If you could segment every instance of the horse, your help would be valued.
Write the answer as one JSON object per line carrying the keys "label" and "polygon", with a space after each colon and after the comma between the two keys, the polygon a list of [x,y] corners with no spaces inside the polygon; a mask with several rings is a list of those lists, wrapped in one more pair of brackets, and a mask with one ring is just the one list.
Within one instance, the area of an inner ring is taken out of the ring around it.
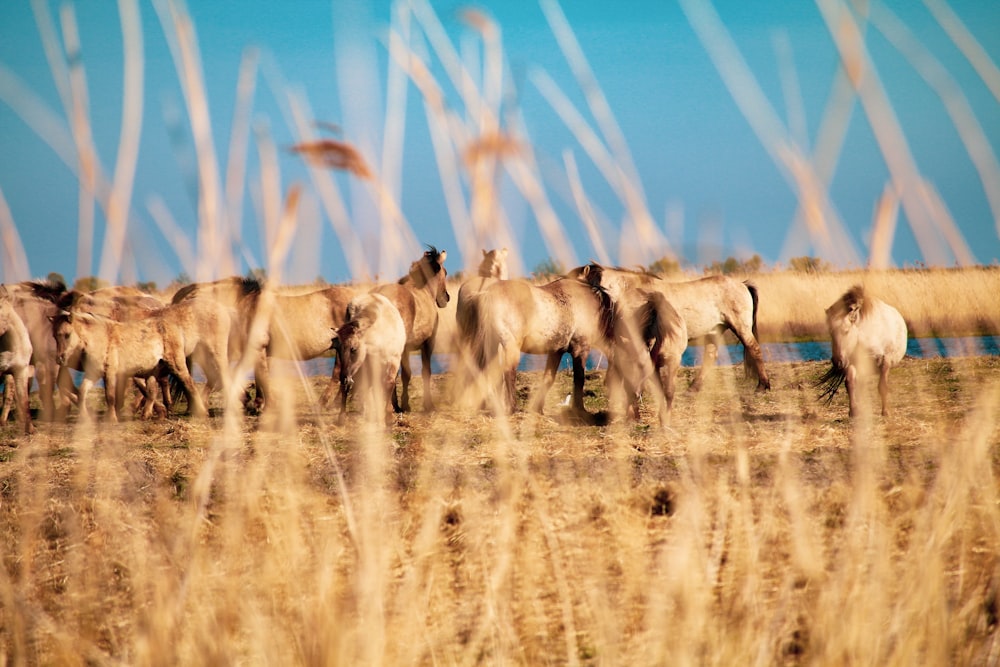
{"label": "horse", "polygon": [[474,301],[470,323],[475,326],[468,333],[468,341],[478,369],[487,383],[487,393],[491,393],[496,385],[502,385],[501,406],[510,414],[516,406],[515,379],[521,353],[546,355],[546,365],[541,385],[530,408],[537,412],[542,413],[544,399],[553,382],[562,356],[568,352],[573,358],[574,383],[572,405],[577,414],[587,414],[583,404],[584,364],[592,345],[609,354],[615,334],[616,307],[607,291],[601,287],[570,279],[561,278],[540,286],[525,280],[500,280],[486,287]]}
{"label": "horse", "polygon": [[705,350],[702,365],[692,384],[692,390],[700,388],[706,368],[713,366],[717,353],[718,339],[728,328],[744,346],[747,375],[758,379],[757,392],[770,390],[770,383],[764,364],[757,333],[758,290],[750,281],[740,282],[727,276],[711,276],[685,282],[670,282],[650,273],[602,266],[596,262],[571,270],[567,276],[594,282],[588,275],[594,272],[598,275],[597,282],[608,290],[618,300],[627,288],[639,288],[662,293],[684,319],[690,341],[703,342]]}
{"label": "horse", "polygon": [[422,358],[423,406],[425,411],[433,411],[434,405],[431,396],[431,361],[438,324],[438,310],[446,307],[450,299],[446,284],[447,272],[443,264],[448,253],[429,245],[421,258],[411,264],[408,274],[395,283],[377,285],[371,290],[388,298],[398,310],[406,328],[407,340],[400,375],[402,387],[401,397],[397,399],[395,389],[392,393],[393,408],[398,412],[410,411],[409,386],[412,373],[407,355],[419,349]]}
{"label": "horse", "polygon": [[850,417],[858,415],[857,392],[857,380],[870,372],[872,362],[879,371],[878,388],[881,400],[881,415],[888,415],[888,376],[890,368],[900,361],[906,353],[907,335],[906,323],[896,308],[875,297],[868,295],[861,285],[854,285],[825,311],[827,324],[832,343],[831,366],[816,382],[816,386],[824,388],[819,397],[829,405],[842,384],[846,382]]}
{"label": "horse", "polygon": [[347,306],[345,323],[338,328],[333,338],[333,345],[340,363],[341,403],[340,422],[345,421],[347,400],[353,386],[359,386],[365,416],[373,420],[381,403],[385,407],[385,424],[392,425],[394,409],[391,399],[406,343],[406,328],[398,309],[381,293],[366,293],[354,297]]}
{"label": "horse", "polygon": [[3,408],[0,412],[0,425],[6,424],[10,408],[6,393],[11,392],[17,416],[23,426],[25,434],[31,435],[35,431],[29,409],[28,398],[33,350],[28,330],[21,318],[14,309],[12,296],[4,285],[0,285],[0,379],[7,375]]}
{"label": "horse", "polygon": [[[66,291],[56,297],[55,302],[57,310],[87,313],[119,321],[127,321],[144,318],[150,314],[163,308],[166,304],[161,300],[133,287],[121,286],[111,286],[88,292],[75,289]],[[145,385],[137,378],[133,378],[133,382],[139,393],[135,406],[136,411],[142,406],[143,415],[148,418],[155,409],[165,415],[170,402],[170,395],[164,395],[164,405],[157,404],[153,378],[147,378]],[[57,378],[58,385],[66,391],[63,403],[65,409],[74,399],[74,392],[69,388],[73,385],[68,372],[69,367],[79,371],[83,369],[72,365],[60,368]],[[168,391],[165,379],[159,383],[163,391]]]}
{"label": "horse", "polygon": [[[204,416],[207,412],[201,395],[195,385],[187,366],[187,360],[198,348],[203,349],[204,371],[209,380],[219,384],[228,397],[228,339],[230,323],[228,312],[205,300],[191,300],[165,307],[142,318],[120,321],[84,312],[62,311],[53,320],[53,332],[56,342],[58,363],[63,367],[77,365],[84,373],[79,390],[79,401],[81,416],[87,417],[86,396],[96,379],[104,379],[109,421],[116,424],[124,399],[124,381],[131,377],[164,379],[167,373],[175,375],[186,391],[193,416]],[[169,392],[164,391],[164,398],[169,410]]]}
{"label": "horse", "polygon": [[681,363],[681,357],[687,346],[688,336],[685,321],[661,292],[628,288],[617,303],[622,316],[616,321],[616,335],[605,378],[608,394],[609,409],[613,411],[621,400],[620,393],[626,401],[625,414],[632,419],[638,419],[638,400],[646,380],[654,377],[659,381],[654,394],[661,426],[667,427],[675,396],[676,375]]}
{"label": "horse", "polygon": [[[255,313],[256,298],[263,286],[257,278],[233,276],[209,282],[191,283],[180,288],[173,294],[170,304],[177,304],[195,299],[207,300],[226,310],[230,319],[228,342],[228,356],[230,360],[242,359],[247,343],[248,329]],[[201,364],[199,359],[188,359],[188,369],[195,363]],[[210,383],[206,388],[206,393],[210,392],[213,388]]]}
{"label": "horse", "polygon": [[[27,281],[8,285],[6,288],[11,298],[12,306],[26,327],[32,348],[31,363],[34,369],[40,405],[40,417],[44,422],[56,418],[55,392],[59,368],[56,362],[55,342],[52,335],[51,318],[58,312],[57,301],[66,290],[65,284],[45,281]],[[60,386],[62,392],[75,393],[67,375],[66,380]]]}
{"label": "horse", "polygon": [[[267,401],[271,391],[269,368],[269,359],[303,361],[318,357],[332,350],[332,334],[344,323],[347,304],[361,289],[357,287],[348,285],[335,285],[303,294],[275,294],[273,307],[264,339],[254,367],[258,406],[263,406]],[[242,310],[242,323],[248,327],[253,318],[249,313],[257,308],[260,292],[245,300]],[[321,399],[322,403],[327,403],[332,395],[334,376]]]}

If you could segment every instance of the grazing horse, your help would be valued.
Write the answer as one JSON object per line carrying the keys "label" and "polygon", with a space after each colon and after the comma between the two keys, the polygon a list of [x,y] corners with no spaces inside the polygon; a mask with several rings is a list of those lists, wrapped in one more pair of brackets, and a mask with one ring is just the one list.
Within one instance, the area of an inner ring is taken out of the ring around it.
{"label": "grazing horse", "polygon": [[[187,393],[192,414],[199,416],[206,414],[205,405],[188,369],[186,360],[199,348],[204,352],[198,357],[205,361],[203,369],[210,381],[218,383],[228,397],[228,339],[230,324],[228,312],[207,301],[193,300],[165,307],[142,318],[120,322],[103,316],[80,312],[63,311],[53,320],[53,334],[56,340],[57,360],[61,366],[78,365],[84,375],[79,390],[80,415],[87,416],[86,395],[96,380],[104,378],[109,420],[116,422],[123,403],[125,382],[129,377],[157,378],[162,380],[167,372],[177,377]],[[169,392],[164,392],[164,398],[169,410]]]}
{"label": "grazing horse", "polygon": [[481,292],[475,301],[474,316],[469,320],[475,327],[469,334],[469,340],[478,368],[485,377],[488,392],[501,383],[503,388],[501,399],[507,412],[512,412],[516,404],[515,379],[521,353],[546,355],[547,359],[541,387],[536,394],[532,409],[541,413],[545,396],[552,384],[563,354],[570,353],[573,359],[574,383],[572,407],[580,414],[586,413],[583,404],[584,362],[593,345],[610,355],[617,312],[610,295],[601,287],[570,279],[558,279],[545,285],[538,286],[526,280],[499,280]]}
{"label": "grazing horse", "polygon": [[28,402],[28,397],[31,369],[32,347],[29,332],[21,318],[14,309],[12,297],[5,286],[0,285],[0,378],[6,376],[4,405],[0,417],[0,425],[6,424],[10,408],[6,395],[11,392],[17,415],[26,434],[34,433]]}
{"label": "grazing horse", "polygon": [[395,389],[392,393],[393,407],[398,412],[410,411],[409,386],[412,373],[410,368],[408,354],[419,349],[422,361],[423,405],[425,411],[431,411],[434,407],[431,395],[431,361],[438,324],[438,310],[446,307],[450,299],[446,282],[447,272],[443,265],[446,258],[446,250],[439,251],[433,246],[429,246],[421,258],[411,264],[408,274],[396,283],[378,285],[371,290],[383,295],[389,299],[400,313],[406,328],[407,340],[400,373],[402,388],[402,396],[397,401]]}
{"label": "grazing horse", "polygon": [[621,316],[616,323],[616,337],[605,378],[609,396],[609,408],[613,411],[621,400],[618,394],[623,393],[626,401],[626,415],[632,419],[638,419],[638,400],[646,380],[652,378],[659,380],[655,394],[661,426],[667,426],[675,395],[676,375],[681,363],[681,357],[687,346],[688,336],[685,321],[661,292],[630,289],[625,291],[618,303]]}
{"label": "grazing horse", "polygon": [[706,368],[714,364],[717,353],[718,339],[725,330],[731,330],[744,347],[746,373],[758,379],[757,391],[767,391],[770,385],[757,335],[757,318],[758,296],[757,288],[749,282],[742,283],[727,276],[711,276],[691,281],[670,282],[650,273],[605,267],[595,263],[571,270],[567,275],[593,283],[596,279],[589,274],[597,272],[597,280],[617,301],[628,287],[661,292],[684,319],[689,339],[703,342],[705,349],[702,366],[692,385],[694,389],[699,388]]}
{"label": "grazing horse", "polygon": [[[335,285],[303,294],[276,294],[266,334],[254,368],[258,404],[262,405],[269,400],[270,390],[269,359],[300,361],[316,358],[330,351],[332,335],[344,322],[348,302],[359,292],[359,288],[347,285]],[[256,309],[258,293],[245,302],[245,310]],[[329,386],[322,399],[325,404],[332,394],[332,390]],[[243,322],[248,326],[253,317],[244,317]]]}
{"label": "grazing horse", "polygon": [[340,382],[342,387],[340,421],[344,422],[348,395],[354,386],[359,387],[364,413],[368,419],[375,419],[380,405],[386,406],[384,416],[386,425],[392,424],[394,409],[391,396],[395,391],[395,384],[406,342],[406,328],[400,313],[388,298],[378,293],[369,293],[356,296],[347,306],[345,323],[336,331],[333,342],[340,365]]}
{"label": "grazing horse", "polygon": [[829,405],[842,383],[846,382],[849,404],[849,416],[857,416],[857,379],[869,373],[873,362],[879,371],[879,389],[882,416],[888,415],[888,374],[891,367],[902,359],[906,352],[907,330],[904,319],[894,307],[866,293],[861,285],[854,285],[825,311],[832,344],[831,367],[815,384],[824,389],[820,396]]}

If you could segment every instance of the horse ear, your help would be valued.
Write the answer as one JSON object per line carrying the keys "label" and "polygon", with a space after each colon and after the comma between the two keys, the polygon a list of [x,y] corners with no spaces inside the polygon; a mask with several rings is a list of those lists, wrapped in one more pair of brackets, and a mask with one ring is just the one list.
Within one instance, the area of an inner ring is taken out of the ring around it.
{"label": "horse ear", "polygon": [[441,250],[438,257],[438,262],[442,264],[443,264],[445,260],[447,255],[447,251],[445,250]]}
{"label": "horse ear", "polygon": [[485,258],[489,255],[488,254],[487,250],[483,249],[482,248],[482,253],[484,258]]}
{"label": "horse ear", "polygon": [[580,279],[586,281],[590,273],[591,265],[588,264],[583,267],[580,275]]}

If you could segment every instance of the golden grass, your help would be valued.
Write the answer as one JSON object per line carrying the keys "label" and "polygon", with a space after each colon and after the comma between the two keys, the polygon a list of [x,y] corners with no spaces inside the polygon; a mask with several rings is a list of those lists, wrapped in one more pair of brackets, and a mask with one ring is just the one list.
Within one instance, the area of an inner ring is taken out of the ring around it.
{"label": "golden grass", "polygon": [[[717,370],[701,393],[679,395],[670,431],[661,433],[645,410],[640,424],[583,425],[564,419],[558,405],[570,385],[565,374],[548,397],[547,417],[519,413],[509,420],[458,412],[449,398],[462,393],[448,374],[434,378],[439,413],[402,415],[390,432],[365,426],[355,415],[342,427],[314,401],[327,378],[275,377],[275,407],[259,419],[216,415],[207,421],[44,424],[28,439],[12,424],[0,432],[0,664],[655,664],[996,664],[1000,658],[1000,508],[996,494],[1000,461],[1000,359],[906,360],[892,372],[894,414],[884,419],[865,411],[849,423],[843,395],[828,407],[815,401],[819,363],[771,364],[772,392],[756,395],[734,367]],[[497,183],[508,178],[534,213],[550,255],[567,267],[575,260],[522,118],[502,100],[506,64],[499,29],[485,13],[464,14],[482,42],[481,69],[462,56],[427,1],[396,4],[388,37],[390,80],[381,161],[337,141],[333,165],[372,175],[364,192],[380,208],[384,244],[377,262],[364,255],[339,186],[324,166],[309,164],[311,184],[359,282],[406,265],[417,252],[398,200],[406,76],[421,94],[453,228],[467,262],[482,247],[512,247],[512,273],[522,268]],[[835,0],[820,3],[843,62],[812,154],[800,129],[784,127],[709,4],[686,0],[683,8],[754,131],[799,198],[800,215],[789,235],[808,233],[813,248],[841,265],[860,264],[826,191],[842,147],[854,94],[859,97],[892,175],[874,224],[871,266],[886,266],[900,205],[932,262],[966,261],[968,253],[933,185],[920,180],[891,107],[863,48],[866,16]],[[997,332],[997,268],[956,270],[754,275],[761,292],[760,329],[764,340],[826,338],[822,309],[859,281],[901,310],[914,335]],[[255,65],[252,51],[244,58],[224,180],[217,159],[194,27],[181,2],[158,0],[154,6],[171,48],[198,159],[199,201],[197,243],[183,235],[161,201],[149,204],[156,221],[196,279],[230,273],[242,262],[228,250],[239,243]],[[110,186],[90,134],[88,92],[72,6],[65,6],[58,34],[43,2],[36,4],[40,32],[65,114],[65,128],[4,68],[0,95],[73,167],[80,181],[80,272],[91,265],[95,203],[114,223],[100,272],[121,274],[121,222],[130,197],[138,80],[122,87],[131,118]],[[590,118],[579,112],[543,71],[530,76],[614,191],[628,218],[619,232],[640,255],[617,261],[649,263],[668,249],[654,226],[624,137],[565,17],[554,1],[542,9],[587,101]],[[262,131],[255,134],[268,299],[279,289],[296,223],[300,186],[283,187],[275,143]],[[582,186],[571,147],[562,156],[575,205],[599,256],[613,256],[597,232],[601,217]],[[283,90],[266,77],[288,110],[298,144],[318,146],[305,94]],[[935,1],[934,15],[985,80],[995,79],[964,26]],[[138,46],[132,3],[123,3],[125,43],[132,54]],[[590,374],[588,408],[605,409],[599,374]],[[521,395],[526,398],[537,375],[521,374]],[[16,225],[4,215],[3,237],[16,239]]]}
{"label": "golden grass", "polygon": [[[218,417],[203,425],[183,417],[151,423],[43,425],[40,436],[28,440],[8,426],[0,452],[0,538],[5,546],[0,577],[0,652],[10,664],[279,662],[283,664],[735,664],[752,658],[767,664],[985,664],[997,656],[1000,513],[996,491],[1000,466],[1000,359],[908,360],[893,372],[895,414],[847,422],[843,397],[829,407],[817,403],[810,382],[821,370],[816,362],[774,366],[772,393],[757,396],[732,368],[720,369],[704,393],[679,395],[671,433],[658,432],[652,414],[636,425],[589,426],[563,422],[558,403],[569,387],[567,374],[548,398],[547,418],[520,413],[507,425],[490,417],[450,410],[401,416],[392,432],[370,431],[355,416],[338,428],[298,390],[297,429],[273,434],[247,419],[239,442],[219,442]],[[597,374],[591,374],[589,408],[604,408]],[[451,377],[435,378],[435,392],[448,392]],[[538,378],[525,373],[522,394]]]}
{"label": "golden grass", "polygon": [[942,336],[997,335],[1000,331],[1000,313],[995,306],[996,295],[1000,293],[1000,267],[976,267],[975,268],[868,271],[846,271],[822,273],[772,272],[756,274],[748,278],[759,287],[760,299],[757,324],[763,341],[782,341],[807,339],[828,340],[824,311],[853,284],[862,284],[873,294],[897,308],[905,319],[911,337]]}

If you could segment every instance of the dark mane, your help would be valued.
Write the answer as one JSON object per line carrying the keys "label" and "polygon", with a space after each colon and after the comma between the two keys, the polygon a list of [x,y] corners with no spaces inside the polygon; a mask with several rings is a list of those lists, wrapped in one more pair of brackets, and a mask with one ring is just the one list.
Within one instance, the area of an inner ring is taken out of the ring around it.
{"label": "dark mane", "polygon": [[70,310],[80,302],[85,296],[85,294],[77,290],[68,290],[70,291],[63,292],[53,303],[62,310]]}
{"label": "dark mane", "polygon": [[590,288],[598,298],[600,306],[599,313],[600,328],[603,336],[606,341],[610,341],[614,339],[616,323],[619,317],[619,311],[617,303],[613,300],[607,290],[600,285],[590,284]]}
{"label": "dark mane", "polygon": [[872,306],[872,299],[867,296],[862,285],[856,284],[849,289],[829,308],[832,315],[839,317],[844,317],[855,308],[859,309],[860,318],[863,319],[871,312]]}
{"label": "dark mane", "polygon": [[192,296],[198,291],[198,283],[190,283],[180,288],[173,296],[171,300],[171,304],[177,304],[191,296]]}
{"label": "dark mane", "polygon": [[66,285],[61,282],[54,282],[37,280],[35,281],[28,281],[22,284],[26,286],[35,298],[56,304],[61,297],[67,292]]}

